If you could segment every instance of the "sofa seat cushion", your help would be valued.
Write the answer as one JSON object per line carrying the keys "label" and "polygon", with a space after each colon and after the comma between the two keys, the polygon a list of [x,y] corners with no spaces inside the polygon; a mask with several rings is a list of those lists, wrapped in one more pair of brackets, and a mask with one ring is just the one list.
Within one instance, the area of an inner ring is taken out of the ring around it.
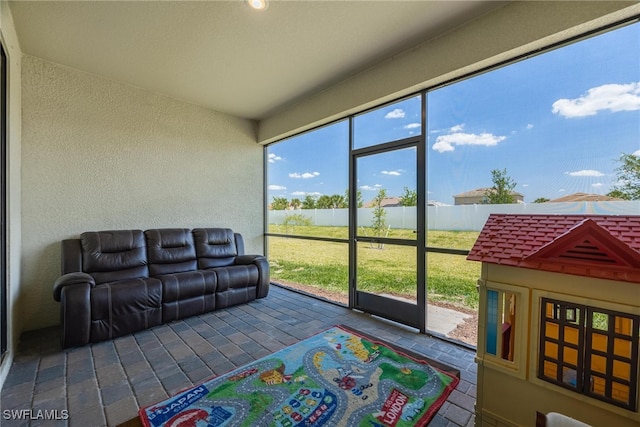
{"label": "sofa seat cushion", "polygon": [[189,272],[162,275],[155,277],[162,282],[163,292],[163,302],[172,302],[205,295],[211,295],[215,294],[217,286],[217,277],[215,272],[211,271],[193,271]]}
{"label": "sofa seat cushion", "polygon": [[162,324],[162,285],[160,280],[152,278],[139,278],[101,284],[95,286],[90,292],[91,316],[91,342],[109,339]]}
{"label": "sofa seat cushion", "polygon": [[218,278],[218,283],[216,309],[222,308],[250,301],[256,299],[257,295],[257,287],[259,279],[259,274],[258,267],[253,264],[214,268]]}
{"label": "sofa seat cushion", "polygon": [[216,294],[217,286],[217,274],[213,271],[193,271],[180,273],[160,275],[156,277],[161,281],[163,290],[163,322],[168,322],[174,320],[204,313],[215,309]]}

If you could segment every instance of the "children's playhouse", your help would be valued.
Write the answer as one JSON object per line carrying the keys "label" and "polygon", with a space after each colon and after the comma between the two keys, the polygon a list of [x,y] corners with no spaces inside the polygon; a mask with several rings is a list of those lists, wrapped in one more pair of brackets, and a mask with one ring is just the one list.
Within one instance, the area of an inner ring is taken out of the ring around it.
{"label": "children's playhouse", "polygon": [[592,426],[640,426],[639,397],[640,276],[640,216],[558,215],[520,215],[492,214],[488,219],[467,259],[482,262],[482,272],[478,285],[480,296],[477,352],[478,369],[476,413],[476,426],[536,426],[536,414],[559,413]]}

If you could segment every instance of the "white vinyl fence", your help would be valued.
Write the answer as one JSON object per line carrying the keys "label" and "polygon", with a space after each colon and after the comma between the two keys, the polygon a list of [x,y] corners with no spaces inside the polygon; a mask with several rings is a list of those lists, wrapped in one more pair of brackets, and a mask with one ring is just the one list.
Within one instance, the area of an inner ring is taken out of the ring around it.
{"label": "white vinyl fence", "polygon": [[[427,216],[428,230],[480,231],[487,219],[490,213],[535,214],[586,214],[609,215],[640,215],[640,201],[618,201],[616,202],[586,202],[511,204],[489,205],[431,206],[427,207]],[[306,210],[299,209],[293,210],[268,211],[268,224],[282,224],[288,215],[301,215],[311,220],[311,225],[320,226],[348,226],[348,209],[320,209]],[[416,229],[416,207],[386,207],[385,212],[385,222],[393,229]],[[373,208],[359,208],[357,221],[359,226],[370,227],[374,219]]]}

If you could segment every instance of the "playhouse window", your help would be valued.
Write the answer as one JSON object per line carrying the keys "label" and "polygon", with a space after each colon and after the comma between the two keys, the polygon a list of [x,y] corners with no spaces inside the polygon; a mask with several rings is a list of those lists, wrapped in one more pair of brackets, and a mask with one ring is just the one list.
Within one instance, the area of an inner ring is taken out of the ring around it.
{"label": "playhouse window", "polygon": [[637,411],[638,351],[640,316],[562,301],[542,298],[541,311],[541,321],[538,378],[630,410]]}
{"label": "playhouse window", "polygon": [[485,351],[487,353],[508,361],[514,361],[515,352],[516,316],[516,294],[507,292],[489,289],[487,292],[487,309]]}

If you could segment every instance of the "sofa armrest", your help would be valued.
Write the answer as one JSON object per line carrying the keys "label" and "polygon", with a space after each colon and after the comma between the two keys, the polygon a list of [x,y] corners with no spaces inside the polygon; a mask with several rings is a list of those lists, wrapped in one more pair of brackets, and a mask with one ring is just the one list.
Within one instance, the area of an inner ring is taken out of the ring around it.
{"label": "sofa armrest", "polygon": [[60,302],[63,288],[67,286],[78,285],[88,285],[89,289],[95,286],[95,281],[92,276],[86,273],[80,272],[75,272],[73,273],[68,273],[61,276],[55,281],[53,289],[53,294],[54,300]]}
{"label": "sofa armrest", "polygon": [[244,255],[235,257],[235,265],[244,265],[255,264],[258,269],[259,275],[256,298],[262,298],[267,296],[269,290],[270,278],[269,264],[265,256],[259,255]]}
{"label": "sofa armrest", "polygon": [[68,273],[57,279],[54,285],[54,299],[60,302],[60,310],[62,331],[61,338],[62,348],[74,347],[88,344],[90,340],[91,314],[90,293],[91,289],[95,286],[95,282],[91,276],[85,273]]}

